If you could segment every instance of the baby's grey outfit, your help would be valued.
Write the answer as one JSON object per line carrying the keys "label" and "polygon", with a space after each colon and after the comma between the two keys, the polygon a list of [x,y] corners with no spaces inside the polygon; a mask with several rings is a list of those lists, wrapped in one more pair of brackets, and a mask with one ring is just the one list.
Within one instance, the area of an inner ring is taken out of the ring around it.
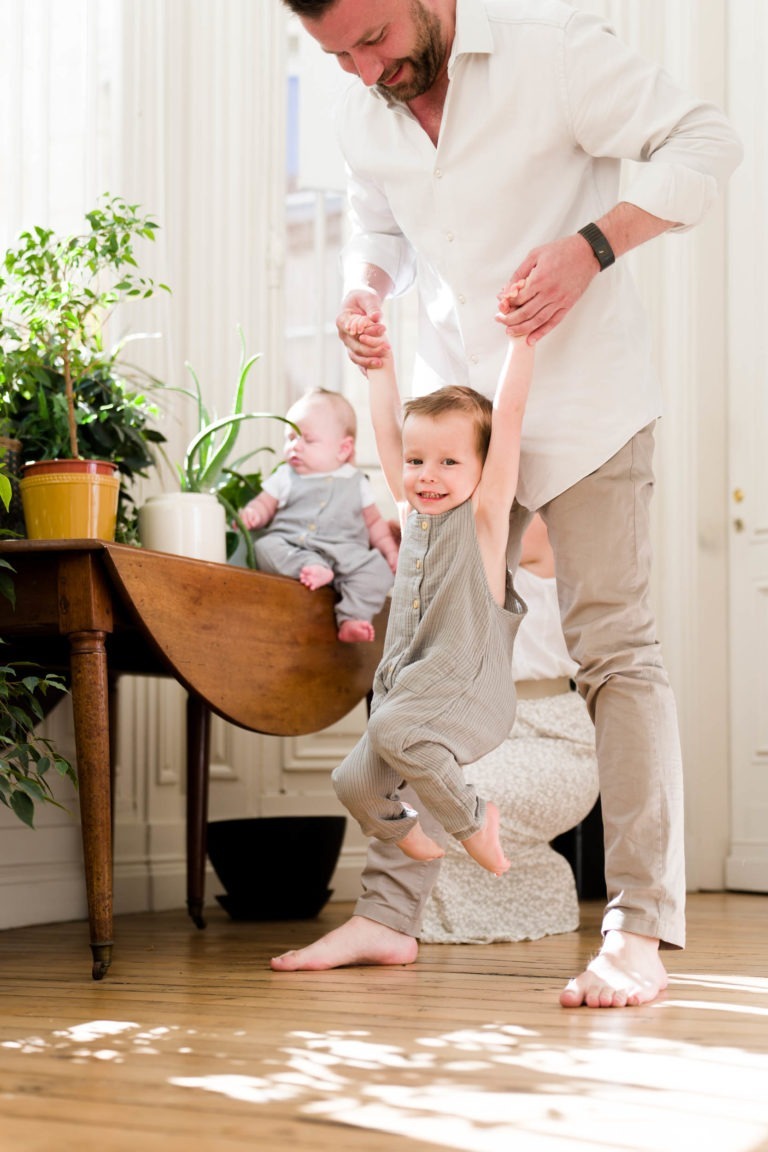
{"label": "baby's grey outfit", "polygon": [[435,516],[410,513],[401,547],[383,656],[375,677],[371,714],[366,733],[332,775],[336,793],[367,834],[386,841],[398,841],[412,829],[418,815],[398,798],[398,790],[408,781],[424,805],[452,835],[461,841],[483,827],[484,807],[473,786],[464,780],[462,768],[498,746],[508,735],[515,713],[515,691],[512,670],[513,642],[526,608],[515,592],[508,573],[505,607],[498,606],[491,595],[476,537],[471,500],[452,510]]}
{"label": "baby's grey outfit", "polygon": [[334,571],[333,587],[341,595],[335,609],[338,625],[347,620],[371,621],[383,606],[394,579],[391,569],[381,553],[370,546],[368,528],[364,520],[361,496],[362,472],[345,477],[336,474],[300,476],[291,468],[291,492],[287,503],[277,511],[272,521],[253,541],[259,570],[298,578],[306,565],[321,564]]}

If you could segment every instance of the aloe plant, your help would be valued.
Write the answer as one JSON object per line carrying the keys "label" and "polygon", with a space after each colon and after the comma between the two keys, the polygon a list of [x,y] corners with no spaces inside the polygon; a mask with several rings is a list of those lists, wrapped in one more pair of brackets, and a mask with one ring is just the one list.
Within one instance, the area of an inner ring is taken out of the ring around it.
{"label": "aloe plant", "polygon": [[256,567],[251,534],[241,520],[240,510],[262,490],[262,471],[242,472],[244,464],[261,453],[275,453],[270,445],[261,445],[230,462],[243,422],[251,420],[267,420],[290,424],[285,417],[267,412],[245,410],[246,383],[252,368],[261,358],[261,352],[248,356],[242,328],[238,325],[241,353],[231,411],[227,416],[217,417],[209,412],[203,400],[202,389],[197,374],[189,363],[185,364],[194,384],[194,391],[190,393],[196,401],[199,428],[186,449],[183,464],[177,466],[182,491],[215,494],[225,510],[229,523],[237,527],[228,534],[228,554],[232,553],[238,534],[244,542],[248,567]]}

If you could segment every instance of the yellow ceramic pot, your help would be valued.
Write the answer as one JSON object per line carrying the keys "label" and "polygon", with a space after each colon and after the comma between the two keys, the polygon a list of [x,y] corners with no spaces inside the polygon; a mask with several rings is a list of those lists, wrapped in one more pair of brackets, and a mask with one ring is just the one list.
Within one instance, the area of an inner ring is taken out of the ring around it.
{"label": "yellow ceramic pot", "polygon": [[120,483],[117,466],[109,462],[71,459],[43,461],[25,465],[19,485],[24,513],[27,537],[31,539],[91,539],[114,540]]}

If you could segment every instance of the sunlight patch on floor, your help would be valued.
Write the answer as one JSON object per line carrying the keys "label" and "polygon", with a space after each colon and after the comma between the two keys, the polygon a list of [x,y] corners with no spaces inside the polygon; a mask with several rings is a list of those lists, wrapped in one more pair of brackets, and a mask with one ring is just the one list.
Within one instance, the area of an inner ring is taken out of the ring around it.
{"label": "sunlight patch on floor", "polygon": [[[207,1092],[256,1107],[288,1103],[295,1116],[409,1138],[460,1152],[505,1152],[520,1146],[527,1152],[561,1152],[568,1147],[606,1152],[675,1152],[689,1147],[701,1152],[750,1152],[768,1137],[768,1111],[764,1087],[768,1080],[768,1054],[746,1052],[737,1047],[664,1039],[648,1034],[656,1008],[690,1009],[692,1023],[699,1008],[720,1009],[720,1004],[666,1001],[636,1018],[631,1012],[586,1014],[573,1042],[548,1043],[534,1030],[501,1022],[412,1037],[399,1044],[366,1030],[292,1031],[266,1058],[248,1059],[250,1034],[257,1041],[259,1027],[214,1032],[160,1025],[148,1027],[133,1021],[89,1020],[43,1034],[6,1041],[0,1046],[38,1058],[44,1053],[80,1064],[109,1060],[122,1064],[139,1057],[161,1060],[165,1080],[182,1092]],[[738,1012],[738,1005],[723,1004],[725,1010]],[[633,1021],[643,1021],[642,1035]]]}

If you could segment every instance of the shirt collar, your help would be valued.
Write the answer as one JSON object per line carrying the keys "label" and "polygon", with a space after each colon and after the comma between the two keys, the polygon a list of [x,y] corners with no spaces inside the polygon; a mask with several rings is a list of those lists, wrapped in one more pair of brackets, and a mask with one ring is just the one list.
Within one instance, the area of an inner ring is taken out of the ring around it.
{"label": "shirt collar", "polygon": [[456,30],[449,60],[448,70],[449,78],[452,78],[458,56],[471,53],[490,54],[493,50],[493,38],[484,3],[480,0],[456,0]]}

